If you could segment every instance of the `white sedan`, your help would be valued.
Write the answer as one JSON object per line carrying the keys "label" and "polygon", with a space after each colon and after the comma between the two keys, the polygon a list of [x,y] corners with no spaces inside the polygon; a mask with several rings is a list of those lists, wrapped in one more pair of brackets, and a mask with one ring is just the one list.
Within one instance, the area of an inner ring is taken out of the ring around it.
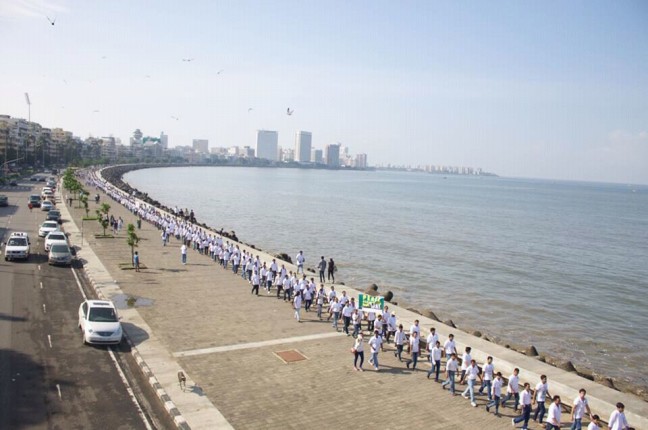
{"label": "white sedan", "polygon": [[44,211],[48,211],[52,209],[53,209],[54,206],[52,202],[48,200],[45,200],[41,202],[41,210]]}
{"label": "white sedan", "polygon": [[45,251],[49,251],[53,244],[58,243],[68,245],[66,234],[60,231],[53,231],[48,233],[45,239],[44,248],[45,246]]}
{"label": "white sedan", "polygon": [[39,237],[43,237],[47,236],[50,232],[55,231],[60,231],[59,226],[57,222],[55,221],[46,221],[40,226],[39,231]]}
{"label": "white sedan", "polygon": [[78,315],[79,315],[78,326],[82,333],[83,344],[119,344],[124,336],[119,318],[113,303],[109,301],[101,300],[87,300],[80,305]]}

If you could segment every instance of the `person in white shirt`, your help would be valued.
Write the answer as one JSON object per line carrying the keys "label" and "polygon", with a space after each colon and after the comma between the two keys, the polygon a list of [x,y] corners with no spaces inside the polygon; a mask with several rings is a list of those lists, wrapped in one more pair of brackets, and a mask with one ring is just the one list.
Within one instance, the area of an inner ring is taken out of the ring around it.
{"label": "person in white shirt", "polygon": [[627,430],[630,428],[624,413],[624,409],[625,407],[623,403],[620,402],[616,404],[616,410],[612,412],[608,421],[608,426],[610,430]]}
{"label": "person in white shirt", "polygon": [[259,285],[260,279],[259,275],[257,271],[254,271],[254,272],[251,279],[252,285],[251,295],[252,294],[256,293],[257,297],[258,296],[259,290]]}
{"label": "person in white shirt", "polygon": [[591,417],[592,421],[590,423],[587,428],[587,430],[599,430],[601,429],[600,426],[601,425],[599,416],[595,414]]}
{"label": "person in white shirt", "polygon": [[471,354],[471,347],[467,346],[464,353],[462,356],[461,369],[460,384],[465,384],[465,376],[467,367],[470,365],[472,358],[470,352]]}
{"label": "person in white shirt", "polygon": [[572,425],[570,430],[582,430],[582,419],[586,410],[590,418],[592,414],[586,396],[586,390],[582,388],[579,390],[579,394],[574,400],[573,405],[571,413],[571,417]]}
{"label": "person in white shirt", "polygon": [[477,377],[482,378],[480,373],[479,368],[476,364],[475,360],[471,359],[470,363],[466,368],[464,372],[464,377],[466,378],[468,386],[461,395],[466,399],[468,394],[470,395],[471,406],[475,407],[477,406],[474,395],[474,387]]}
{"label": "person in white shirt", "polygon": [[342,310],[343,324],[343,331],[348,335],[346,336],[350,336],[349,330],[349,326],[351,322],[351,318],[353,313],[353,308],[350,302],[347,302],[345,306],[344,306]]}
{"label": "person in white shirt", "polygon": [[444,344],[444,352],[446,357],[450,357],[453,354],[457,354],[456,347],[454,340],[454,335],[450,334],[448,338]]}
{"label": "person in white shirt", "polygon": [[458,368],[457,356],[454,352],[447,361],[446,364],[446,380],[442,383],[442,387],[444,390],[446,385],[449,385],[450,391],[453,396],[455,396],[455,375]]}
{"label": "person in white shirt", "polygon": [[[364,360],[364,347],[363,334],[359,333],[355,340],[353,348],[354,356],[354,369],[357,371],[363,371],[362,367]],[[360,360],[360,364],[358,366],[358,359]]]}
{"label": "person in white shirt", "polygon": [[394,352],[394,356],[398,358],[402,363],[402,353],[404,344],[406,340],[406,337],[402,324],[399,324],[398,328],[394,336],[394,342],[396,347],[396,351]]}
{"label": "person in white shirt", "polygon": [[518,417],[512,419],[512,425],[514,426],[520,422],[524,422],[522,429],[527,430],[531,412],[532,407],[533,395],[529,383],[525,383],[524,388],[521,393],[520,400],[522,412]]}
{"label": "person in white shirt", "polygon": [[551,404],[548,411],[548,415],[545,430],[560,430],[561,424],[561,413],[560,396],[555,395],[552,400]]}
{"label": "person in white shirt", "polygon": [[304,273],[304,267],[305,258],[303,253],[304,252],[300,250],[298,255],[296,256],[297,266],[297,273]]}
{"label": "person in white shirt", "polygon": [[505,403],[513,397],[515,402],[514,410],[517,411],[519,400],[519,369],[515,368],[512,375],[509,378],[507,389],[507,393],[506,397],[502,401],[500,406],[505,407]]}
{"label": "person in white shirt", "polygon": [[427,378],[429,379],[432,373],[435,373],[435,382],[438,382],[439,378],[440,369],[442,353],[442,349],[439,341],[437,340],[435,344],[430,353],[431,368],[427,374]]}
{"label": "person in white shirt", "polygon": [[436,345],[436,343],[439,339],[438,335],[437,335],[434,327],[432,327],[426,339],[426,350],[428,353],[430,362],[432,362],[431,353],[432,348]]}
{"label": "person in white shirt", "polygon": [[293,304],[295,312],[295,319],[299,322],[301,322],[300,318],[301,302],[302,304],[301,293],[297,292],[294,297]]}
{"label": "person in white shirt", "polygon": [[183,243],[181,246],[181,261],[183,265],[186,265],[187,259],[187,246]]}
{"label": "person in white shirt", "polygon": [[367,321],[367,329],[369,332],[373,332],[375,328],[374,327],[374,323],[376,319],[376,313],[374,312],[365,312],[365,318]]}
{"label": "person in white shirt", "polygon": [[370,361],[373,365],[375,370],[378,371],[379,369],[378,353],[379,353],[382,343],[382,338],[380,335],[378,330],[374,330],[374,335],[370,338],[369,343],[371,350],[371,356]]}
{"label": "person in white shirt", "polygon": [[548,390],[547,375],[541,375],[540,382],[536,385],[534,393],[534,403],[538,402],[537,403],[537,407],[533,416],[533,420],[538,422],[541,425],[546,411],[546,397],[552,398]]}
{"label": "person in white shirt", "polygon": [[406,361],[406,366],[409,370],[411,364],[414,371],[418,362],[418,358],[420,351],[420,346],[419,331],[412,331],[410,337],[409,342],[409,346],[411,357],[412,358]]}
{"label": "person in white shirt", "polygon": [[333,301],[330,306],[331,312],[333,316],[333,322],[332,327],[336,329],[336,333],[338,331],[338,327],[339,315],[341,310],[341,306],[340,305],[337,297],[334,297]]}
{"label": "person in white shirt", "polygon": [[321,284],[316,296],[317,310],[317,315],[320,321],[322,320],[322,313],[324,304],[326,297],[326,293],[324,289],[324,284]]}
{"label": "person in white shirt", "polygon": [[358,309],[354,309],[352,315],[353,332],[352,335],[355,338],[361,331],[361,318]]}
{"label": "person in white shirt", "polygon": [[483,367],[483,376],[482,383],[479,390],[479,395],[483,394],[483,390],[486,389],[487,396],[489,401],[492,400],[491,391],[491,387],[494,376],[494,367],[492,363],[493,361],[493,357],[488,355],[486,362]]}
{"label": "person in white shirt", "polygon": [[392,311],[390,315],[387,319],[387,329],[386,342],[389,343],[390,341],[390,337],[395,334],[395,333],[397,329],[397,322],[396,313]]}
{"label": "person in white shirt", "polygon": [[502,376],[501,372],[497,372],[493,381],[491,389],[491,400],[487,403],[486,407],[486,411],[489,412],[491,407],[495,406],[495,415],[499,417],[499,409],[502,390],[503,382]]}

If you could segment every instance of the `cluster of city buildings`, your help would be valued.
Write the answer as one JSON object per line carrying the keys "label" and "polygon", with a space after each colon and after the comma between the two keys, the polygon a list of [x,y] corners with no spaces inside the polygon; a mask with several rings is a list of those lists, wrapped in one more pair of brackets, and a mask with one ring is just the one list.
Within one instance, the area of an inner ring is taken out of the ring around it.
{"label": "cluster of city buildings", "polygon": [[495,174],[484,171],[482,168],[476,167],[457,166],[439,165],[418,165],[414,166],[410,165],[381,164],[376,166],[376,170],[394,170],[399,171],[422,172],[437,174],[457,175],[480,176],[495,176]]}
{"label": "cluster of city buildings", "polygon": [[96,163],[135,162],[183,162],[194,163],[227,162],[263,165],[281,165],[287,163],[293,165],[367,169],[367,154],[350,155],[348,148],[338,143],[327,145],[322,149],[312,147],[312,132],[300,131],[295,134],[295,147],[283,148],[278,145],[278,131],[258,130],[256,136],[256,144],[249,146],[209,147],[208,139],[194,139],[192,145],[169,147],[169,136],[162,132],[159,136],[148,136],[138,129],[134,131],[127,144],[123,144],[121,139],[112,136],[80,138],[69,131],[58,128],[51,129],[21,118],[13,118],[7,115],[0,115],[0,159],[4,165],[15,162],[22,164],[49,166],[67,164],[80,161],[90,161]]}

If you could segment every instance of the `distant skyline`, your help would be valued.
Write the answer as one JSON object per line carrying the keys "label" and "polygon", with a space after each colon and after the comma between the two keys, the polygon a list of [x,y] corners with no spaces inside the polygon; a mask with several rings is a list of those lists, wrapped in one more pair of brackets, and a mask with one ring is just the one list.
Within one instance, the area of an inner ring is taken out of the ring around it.
{"label": "distant skyline", "polygon": [[79,2],[52,0],[7,0],[0,2],[0,113],[28,118],[24,93],[31,95],[31,119],[49,127],[61,127],[83,137],[113,135],[126,143],[137,127],[146,135],[169,134],[169,146],[192,145],[193,139],[209,139],[209,146],[255,146],[258,129],[277,130],[279,146],[293,148],[296,131],[312,131],[312,146],[319,149],[337,141],[359,153],[367,153],[371,164],[435,164],[473,166],[505,176],[648,184],[648,1],[493,2],[377,1],[234,1]]}

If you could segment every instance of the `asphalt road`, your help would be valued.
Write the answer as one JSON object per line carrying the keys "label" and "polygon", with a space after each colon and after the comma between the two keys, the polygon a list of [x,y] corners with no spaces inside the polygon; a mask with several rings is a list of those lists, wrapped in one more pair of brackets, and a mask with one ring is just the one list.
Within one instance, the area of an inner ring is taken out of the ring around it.
{"label": "asphalt road", "polygon": [[0,260],[0,412],[0,429],[132,429],[175,428],[128,352],[128,346],[123,343],[119,347],[83,346],[78,327],[78,308],[84,297],[95,298],[78,262],[71,268],[48,266],[42,238],[38,238],[38,226],[45,218],[45,213],[36,208],[30,213],[26,203],[32,188],[39,189],[44,184],[24,182],[17,187],[3,187],[0,192],[9,196],[10,207],[0,207],[0,235],[5,242],[10,231],[26,231],[30,234],[32,254],[28,262]]}

